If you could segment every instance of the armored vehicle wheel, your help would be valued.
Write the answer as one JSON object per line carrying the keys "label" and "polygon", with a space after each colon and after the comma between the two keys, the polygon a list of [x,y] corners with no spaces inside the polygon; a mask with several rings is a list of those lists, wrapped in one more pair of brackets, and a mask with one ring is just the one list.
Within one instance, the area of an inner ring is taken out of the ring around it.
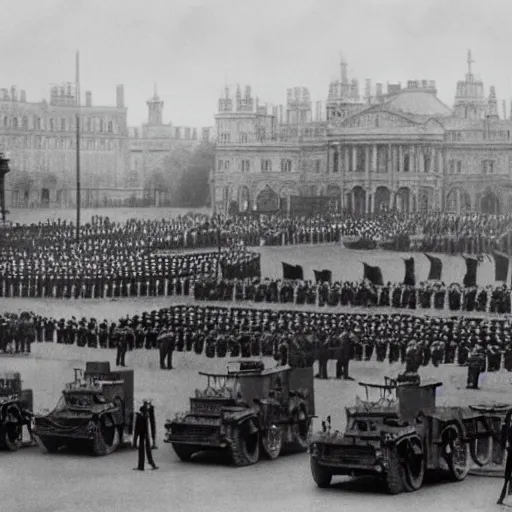
{"label": "armored vehicle wheel", "polygon": [[390,449],[388,461],[388,467],[386,475],[386,484],[387,490],[389,494],[394,495],[401,493],[404,489],[404,485],[405,477],[403,467],[400,461],[400,458],[396,446]]}
{"label": "armored vehicle wheel", "polygon": [[315,482],[319,488],[326,488],[330,486],[333,474],[326,468],[320,465],[317,460],[311,457],[310,460],[310,465],[312,476]]}
{"label": "armored vehicle wheel", "polygon": [[107,415],[101,418],[96,432],[92,447],[93,453],[98,456],[104,456],[110,454],[117,449],[120,443],[120,439],[119,430],[111,415]]}
{"label": "armored vehicle wheel", "polygon": [[270,427],[261,434],[261,448],[265,457],[272,460],[276,459],[280,455],[283,445],[283,433],[281,428],[275,425],[271,425]]}
{"label": "armored vehicle wheel", "polygon": [[39,436],[36,438],[41,449],[44,450],[49,453],[56,453],[61,446],[59,442],[47,437],[41,436]]}
{"label": "armored vehicle wheel", "polygon": [[172,446],[176,454],[181,461],[186,462],[190,461],[193,455],[200,450],[194,445],[183,445],[185,444],[172,443]]}
{"label": "armored vehicle wheel", "polygon": [[414,437],[401,442],[397,448],[403,470],[403,486],[405,491],[412,492],[421,488],[425,476],[426,468],[425,466],[426,462],[424,455],[423,444],[420,438]]}
{"label": "armored vehicle wheel", "polygon": [[295,411],[293,417],[293,422],[292,431],[294,440],[291,447],[296,450],[301,451],[306,451],[308,448],[309,437],[311,422],[311,420],[308,416],[305,409],[302,407]]}
{"label": "armored vehicle wheel", "polygon": [[17,451],[21,445],[22,437],[22,428],[19,424],[10,423],[3,426],[0,430],[0,434],[1,438],[0,445],[9,451]]}
{"label": "armored vehicle wheel", "polygon": [[259,455],[260,437],[259,433],[251,423],[251,419],[237,426],[233,430],[233,441],[231,447],[231,459],[233,464],[237,466],[244,466],[256,463],[259,459]]}
{"label": "armored vehicle wheel", "polygon": [[461,434],[459,428],[453,424],[444,428],[441,434],[442,444],[442,452],[448,466],[448,474],[450,479],[454,481],[461,481],[465,479],[469,472],[470,468],[470,463],[469,444],[464,442],[461,438]]}

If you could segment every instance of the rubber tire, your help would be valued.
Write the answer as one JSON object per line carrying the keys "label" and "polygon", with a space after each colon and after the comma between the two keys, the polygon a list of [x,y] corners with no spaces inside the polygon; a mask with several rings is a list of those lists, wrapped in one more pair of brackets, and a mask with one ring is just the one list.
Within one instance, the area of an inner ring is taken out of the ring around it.
{"label": "rubber tire", "polygon": [[231,447],[231,461],[234,466],[246,466],[254,464],[259,461],[260,447],[260,434],[258,433],[252,435],[256,437],[254,450],[251,454],[247,447],[247,441],[244,437],[243,431],[244,429],[244,423],[233,428],[233,439]]}
{"label": "rubber tire", "polygon": [[[302,413],[302,414],[306,416],[306,420],[303,421],[305,426],[307,426],[307,433],[305,438],[299,434],[289,446],[288,449],[295,452],[304,452],[308,450],[309,446],[309,432],[311,428],[312,423],[310,418],[308,418],[306,411],[303,406],[298,409],[294,412],[298,415]],[[300,421],[296,420],[294,425]]]}
{"label": "rubber tire", "polygon": [[[425,476],[426,470],[426,460],[423,454],[421,457],[421,468],[420,475],[415,478],[408,474],[407,468],[403,468],[403,484],[405,492],[413,492],[418,490],[422,487]],[[419,443],[423,449],[423,444],[419,438],[415,438]]]}
{"label": "rubber tire", "polygon": [[36,438],[40,441],[38,443],[41,449],[41,451],[45,451],[48,453],[56,453],[62,445],[60,442],[44,436],[39,436]]}
{"label": "rubber tire", "polygon": [[268,431],[262,432],[260,436],[260,441],[261,445],[260,449],[262,454],[269,460],[274,460],[278,458],[281,453],[283,446],[283,431],[280,427],[276,427],[279,431],[275,434],[278,436],[277,447],[273,450],[268,446],[267,437],[266,435]]}
{"label": "rubber tire", "polygon": [[396,448],[391,448],[389,455],[389,466],[388,466],[385,478],[386,486],[388,494],[393,495],[397,495],[404,491],[404,482],[405,480],[403,471]]}
{"label": "rubber tire", "polygon": [[183,462],[189,462],[192,458],[194,454],[200,451],[195,445],[188,445],[176,443],[172,443],[172,446],[175,452],[179,459]]}
{"label": "rubber tire", "polygon": [[[448,472],[448,477],[450,481],[457,482],[463,481],[469,473],[470,469],[470,460],[471,460],[469,447],[469,443],[464,443],[466,452],[466,465],[465,470],[463,474],[459,475],[453,471],[453,468],[449,468],[447,474]],[[460,439],[460,431],[456,425],[451,424],[445,427],[441,433],[441,438],[443,438],[443,433],[448,429],[452,429],[456,430],[458,436]]]}
{"label": "rubber tire", "polygon": [[8,451],[9,451],[13,452],[18,450],[21,445],[21,440],[14,441],[14,442],[10,440],[8,434],[8,430],[6,426],[4,426],[4,427],[0,429],[1,437],[2,437],[1,446]]}
{"label": "rubber tire", "polygon": [[319,464],[315,458],[310,457],[310,465],[312,477],[316,484],[320,488],[327,488],[330,486],[333,476],[331,471],[323,467]]}
{"label": "rubber tire", "polygon": [[[113,428],[113,438],[110,444],[106,442],[104,437],[102,431],[101,427],[96,429],[96,436],[93,441],[92,448],[93,454],[96,456],[105,456],[110,454],[114,452],[120,445],[120,441],[119,430],[112,417],[108,416],[107,418],[112,425],[106,428]],[[104,421],[104,418],[101,418],[101,421]]]}

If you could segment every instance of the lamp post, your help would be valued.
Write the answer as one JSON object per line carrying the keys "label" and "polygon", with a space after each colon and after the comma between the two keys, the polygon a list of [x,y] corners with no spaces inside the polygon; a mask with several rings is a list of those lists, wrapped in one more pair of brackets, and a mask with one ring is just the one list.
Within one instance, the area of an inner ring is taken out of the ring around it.
{"label": "lamp post", "polygon": [[[216,281],[218,281],[219,277],[219,268],[221,264],[221,229],[220,224],[219,224],[217,228],[217,232],[218,250],[218,257],[216,269]],[[218,220],[220,221],[220,217]]]}
{"label": "lamp post", "polygon": [[0,153],[0,210],[2,218],[2,223],[6,223],[6,215],[10,212],[6,210],[5,195],[5,175],[10,172],[9,163],[10,159],[6,158],[4,154]]}

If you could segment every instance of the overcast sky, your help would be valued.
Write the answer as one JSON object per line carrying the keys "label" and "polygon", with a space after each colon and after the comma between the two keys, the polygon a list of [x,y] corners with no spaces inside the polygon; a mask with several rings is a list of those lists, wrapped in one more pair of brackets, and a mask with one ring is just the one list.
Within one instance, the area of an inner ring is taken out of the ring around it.
{"label": "overcast sky", "polygon": [[212,125],[219,95],[226,83],[231,86],[250,84],[262,103],[285,103],[287,87],[304,86],[309,87],[313,101],[326,99],[329,81],[339,76],[340,51],[349,63],[349,76],[358,78],[363,92],[365,78],[383,82],[404,82],[409,79],[432,79],[437,81],[440,99],[452,106],[456,82],[466,74],[466,50],[472,48],[475,73],[484,80],[487,94],[490,85],[496,85],[499,101],[512,98],[511,30],[512,0],[143,0],[23,0],[4,4],[0,37],[2,52],[1,87],[15,86],[26,90],[28,101],[39,101],[48,95],[49,83],[75,80],[74,51],[80,50],[81,91],[92,90],[94,104],[114,105],[116,84],[124,84],[130,126],[147,121],[146,101],[152,94],[155,81],[164,104],[164,121],[179,125],[201,126]]}

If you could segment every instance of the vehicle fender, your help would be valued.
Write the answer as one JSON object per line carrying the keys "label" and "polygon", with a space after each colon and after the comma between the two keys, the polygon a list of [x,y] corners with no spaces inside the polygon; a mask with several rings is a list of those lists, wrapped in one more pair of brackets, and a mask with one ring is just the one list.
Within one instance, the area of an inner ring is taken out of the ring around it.
{"label": "vehicle fender", "polygon": [[229,423],[234,425],[238,425],[243,422],[250,419],[255,421],[255,425],[258,424],[259,426],[258,416],[257,412],[253,409],[244,409],[244,410],[232,412],[224,413],[222,416],[222,418],[225,423]]}

